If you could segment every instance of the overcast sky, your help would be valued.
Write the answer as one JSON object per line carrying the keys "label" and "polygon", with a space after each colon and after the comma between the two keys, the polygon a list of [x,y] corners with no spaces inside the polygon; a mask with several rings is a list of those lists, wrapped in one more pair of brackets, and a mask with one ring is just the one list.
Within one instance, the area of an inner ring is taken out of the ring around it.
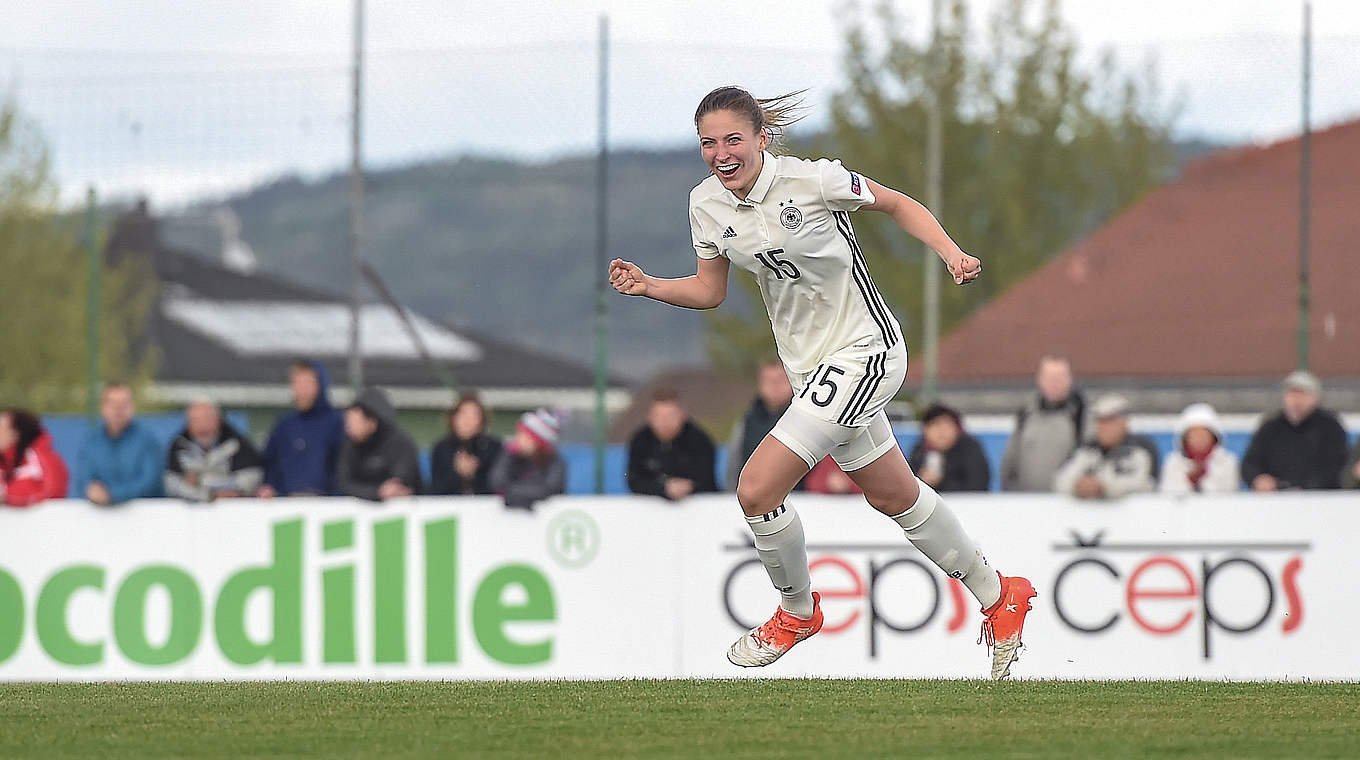
{"label": "overcast sky", "polygon": [[[367,49],[365,156],[379,166],[462,152],[538,157],[590,149],[595,143],[597,16],[607,12],[612,28],[610,131],[616,145],[678,144],[693,138],[688,119],[699,97],[716,84],[739,83],[761,94],[810,86],[810,105],[824,106],[839,83],[838,41],[853,4],[843,2],[731,3],[714,0],[521,0],[505,3],[417,0],[368,2]],[[173,1],[167,0],[51,0],[10,6],[0,33],[0,76],[53,148],[56,172],[68,198],[92,182],[107,194],[148,187],[158,202],[180,202],[200,193],[223,192],[283,171],[317,173],[340,167],[347,157],[348,53],[352,31],[351,3],[292,0]],[[1066,0],[1063,13],[1090,60],[1107,46],[1130,68],[1155,57],[1166,92],[1183,100],[1179,131],[1233,141],[1267,141],[1297,133],[1300,119],[1300,0]],[[1360,1],[1314,0],[1314,122],[1322,125],[1360,116]],[[928,14],[929,0],[898,0],[900,10],[920,21]],[[980,20],[996,0],[973,0],[973,11]]]}

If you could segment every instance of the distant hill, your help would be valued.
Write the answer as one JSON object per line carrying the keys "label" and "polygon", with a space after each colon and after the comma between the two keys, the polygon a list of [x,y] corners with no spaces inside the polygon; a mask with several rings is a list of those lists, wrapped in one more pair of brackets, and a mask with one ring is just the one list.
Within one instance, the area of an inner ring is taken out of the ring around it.
{"label": "distant hill", "polygon": [[[594,284],[604,274],[595,267],[595,164],[592,156],[533,163],[465,157],[368,172],[366,186],[365,253],[400,300],[424,314],[582,362],[593,362]],[[347,292],[347,176],[339,174],[313,182],[288,177],[226,200],[241,221],[241,238],[251,247],[263,269],[318,289]],[[687,191],[707,174],[695,149],[687,148],[653,152],[627,151],[610,154],[608,255],[633,259],[653,275],[676,276],[692,272],[694,263],[688,228]],[[643,380],[664,367],[705,364],[702,314],[610,294],[610,361],[614,372]],[[223,245],[215,229],[200,222],[176,225],[171,217],[164,229],[169,243],[215,255]],[[1179,147],[1181,160],[1200,155],[1216,146],[1198,140]]]}
{"label": "distant hill", "polygon": [[[595,163],[584,157],[541,163],[465,158],[369,172],[366,184],[365,253],[400,300],[422,313],[586,363],[593,362],[594,284],[604,273],[595,267]],[[347,292],[347,177],[342,174],[312,182],[289,178],[261,186],[225,202],[241,218],[241,238],[253,249],[261,268],[323,290]],[[695,150],[611,153],[608,234],[609,256],[630,258],[655,275],[674,276],[694,271],[687,215],[687,191],[707,174]],[[662,366],[704,364],[702,314],[620,296],[609,291],[611,366],[619,373],[643,378]],[[171,218],[165,229],[171,243],[215,254],[222,245],[215,230],[200,223],[176,225]]]}

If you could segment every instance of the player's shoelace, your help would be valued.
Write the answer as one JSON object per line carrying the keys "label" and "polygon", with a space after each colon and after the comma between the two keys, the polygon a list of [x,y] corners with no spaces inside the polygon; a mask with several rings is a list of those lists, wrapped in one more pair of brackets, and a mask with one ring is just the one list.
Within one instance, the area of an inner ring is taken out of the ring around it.
{"label": "player's shoelace", "polygon": [[792,617],[780,608],[773,617],[759,627],[753,637],[762,644],[771,647],[775,646],[777,642],[777,632],[781,630],[787,631],[796,635],[798,631],[798,626],[786,621],[786,616]]}
{"label": "player's shoelace", "polygon": [[985,643],[990,654],[996,642],[992,621],[988,618],[984,618],[981,624],[981,628],[979,637],[976,643],[980,644]]}

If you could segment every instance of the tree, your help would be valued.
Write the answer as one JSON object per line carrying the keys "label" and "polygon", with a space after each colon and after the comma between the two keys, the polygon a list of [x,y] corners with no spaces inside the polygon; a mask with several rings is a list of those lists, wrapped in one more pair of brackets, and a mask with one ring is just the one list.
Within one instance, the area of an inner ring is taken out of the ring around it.
{"label": "tree", "polygon": [[[84,408],[87,376],[87,255],[80,239],[81,217],[59,213],[57,188],[50,175],[47,151],[41,139],[11,101],[0,107],[0,302],[4,317],[0,327],[0,407],[23,406],[41,413],[78,410]],[[142,333],[153,294],[145,263],[129,261],[116,267],[105,266],[101,273],[100,373],[103,378],[143,381],[149,376],[150,355],[134,356],[134,342]]]}
{"label": "tree", "polygon": [[[1092,73],[1076,65],[1077,42],[1062,20],[1058,1],[1004,0],[993,13],[981,40],[969,28],[967,0],[953,0],[946,5],[938,37],[930,41],[889,2],[880,2],[868,18],[858,7],[846,27],[843,63],[847,85],[833,96],[831,129],[796,146],[798,154],[838,156],[848,166],[924,201],[925,188],[925,131],[932,73],[937,78],[942,122],[943,200],[937,216],[962,248],[984,259],[985,273],[977,283],[961,289],[942,276],[941,319],[942,333],[1170,175],[1174,157],[1169,114],[1160,113],[1154,76],[1123,74],[1109,53]],[[876,283],[903,324],[910,346],[921,346],[921,246],[881,215],[861,214],[853,220]],[[746,373],[761,354],[750,347],[771,345],[768,326],[756,319],[717,314],[709,322],[709,353],[716,367]],[[756,293],[743,276],[742,293]]]}

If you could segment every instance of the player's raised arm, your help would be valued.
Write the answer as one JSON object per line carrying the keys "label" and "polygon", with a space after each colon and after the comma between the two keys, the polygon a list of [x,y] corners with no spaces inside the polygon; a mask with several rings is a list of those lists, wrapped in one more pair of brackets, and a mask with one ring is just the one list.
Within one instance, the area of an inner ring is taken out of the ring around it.
{"label": "player's raised arm", "polygon": [[907,195],[865,177],[875,199],[873,203],[867,204],[862,208],[887,213],[902,229],[920,240],[937,253],[946,265],[957,284],[964,285],[978,278],[982,269],[980,260],[962,251],[946,232],[930,211],[917,201]]}
{"label": "player's raised arm", "polygon": [[725,301],[730,261],[723,256],[710,259],[699,258],[696,274],[678,278],[658,278],[646,274],[634,263],[620,259],[611,260],[609,268],[610,283],[616,291],[626,295],[643,296],[681,307],[695,309],[712,309]]}

